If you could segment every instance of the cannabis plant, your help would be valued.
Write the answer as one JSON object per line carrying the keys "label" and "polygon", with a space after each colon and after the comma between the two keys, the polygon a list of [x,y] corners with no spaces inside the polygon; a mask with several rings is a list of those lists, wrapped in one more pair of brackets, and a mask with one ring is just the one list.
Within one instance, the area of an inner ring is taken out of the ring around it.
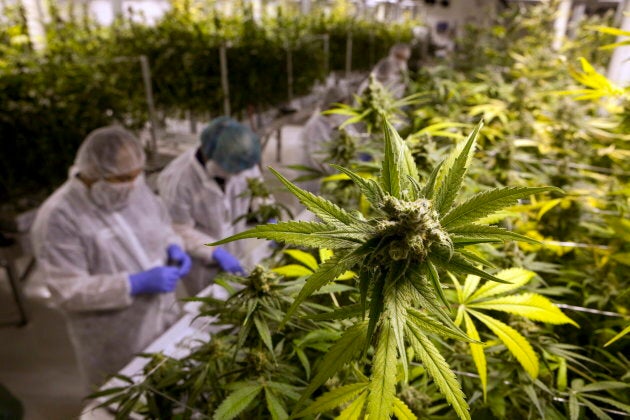
{"label": "cannabis plant", "polygon": [[371,354],[370,376],[327,393],[313,403],[320,410],[305,409],[295,415],[328,410],[354,400],[347,410],[368,415],[372,419],[387,419],[394,413],[410,413],[408,407],[396,397],[397,365],[401,368],[403,383],[408,377],[409,356],[420,360],[460,418],[470,418],[466,401],[457,379],[429,335],[435,334],[476,343],[453,323],[443,291],[443,272],[476,275],[485,280],[507,283],[477,266],[489,264],[468,248],[476,244],[509,240],[530,241],[530,239],[495,226],[484,225],[478,220],[528,196],[557,189],[552,187],[510,187],[490,189],[456,204],[456,198],[472,160],[481,123],[433,172],[424,186],[420,185],[417,169],[410,152],[395,129],[384,119],[383,132],[385,152],[378,180],[363,178],[351,170],[337,166],[338,170],[352,179],[370,202],[374,216],[366,218],[360,213],[347,211],[322,198],[301,189],[272,169],[273,174],[320,220],[313,222],[288,222],[261,226],[213,243],[217,245],[244,238],[264,238],[304,247],[326,247],[334,250],[335,255],[319,266],[302,288],[285,316],[285,324],[308,297],[346,271],[355,269],[360,296],[359,301],[324,314],[321,319],[364,319],[350,326],[325,356],[298,403],[305,404],[309,396],[339,369],[354,359],[364,360]]}
{"label": "cannabis plant", "polygon": [[249,197],[248,213],[241,215],[232,222],[237,223],[240,219],[245,219],[247,223],[264,223],[274,219],[279,220],[286,216],[290,219],[294,217],[287,206],[274,200],[271,192],[261,180],[257,178],[247,178],[247,188],[239,197]]}
{"label": "cannabis plant", "polygon": [[[117,375],[121,385],[93,394],[90,398],[103,398],[102,406],[106,406],[115,413],[117,419],[127,419],[132,412],[154,419],[177,418],[185,419],[211,417],[218,420],[229,420],[235,418],[262,418],[285,419],[299,397],[310,373],[309,359],[316,359],[340,334],[329,322],[316,324],[312,321],[297,318],[285,324],[281,332],[278,327],[292,300],[296,287],[302,285],[303,281],[281,282],[281,277],[258,265],[247,277],[231,276],[215,280],[230,290],[231,295],[226,302],[209,297],[187,299],[201,302],[198,324],[209,316],[209,323],[218,318],[222,325],[205,338],[202,331],[196,334],[194,343],[188,345],[190,351],[184,357],[174,358],[160,353],[144,355],[151,358],[138,377],[129,378]],[[302,315],[313,314],[317,306],[308,304],[301,307]],[[238,292],[230,286],[239,283]]]}
{"label": "cannabis plant", "polygon": [[343,128],[347,125],[361,123],[365,125],[365,130],[369,133],[373,133],[378,132],[385,120],[390,121],[395,124],[403,121],[404,113],[401,109],[412,105],[417,106],[427,99],[426,93],[420,92],[398,99],[395,98],[391,92],[372,75],[370,75],[369,84],[361,96],[355,95],[355,105],[341,104],[337,104],[337,107],[324,112],[324,114],[336,114],[350,117],[339,128]]}
{"label": "cannabis plant", "polygon": [[[457,293],[458,310],[455,322],[457,326],[464,322],[467,334],[474,340],[480,340],[479,332],[473,321],[473,317],[490,329],[506,346],[532,378],[537,378],[539,371],[539,361],[532,347],[518,331],[483,311],[489,310],[500,311],[521,316],[532,320],[555,324],[571,323],[576,326],[578,325],[565,315],[545,297],[539,294],[527,293],[506,296],[506,293],[513,291],[526,284],[535,276],[534,272],[518,268],[510,268],[497,273],[496,277],[503,279],[508,284],[501,284],[494,282],[488,282],[479,288],[480,277],[469,274],[462,286],[454,276],[453,278]],[[485,400],[487,387],[487,363],[482,344],[470,343],[470,349],[481,381]]]}

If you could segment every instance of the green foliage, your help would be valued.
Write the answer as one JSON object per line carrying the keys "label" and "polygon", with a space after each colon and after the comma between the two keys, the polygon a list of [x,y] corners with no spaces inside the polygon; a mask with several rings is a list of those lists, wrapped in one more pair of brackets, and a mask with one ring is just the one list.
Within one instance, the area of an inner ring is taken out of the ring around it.
{"label": "green foliage", "polygon": [[[607,55],[595,46],[609,42],[597,32],[579,30],[558,55],[549,48],[553,18],[552,2],[516,10],[457,50],[453,67],[422,68],[409,88],[423,100],[409,106],[373,101],[359,112],[355,105],[340,109],[360,125],[370,121],[370,133],[353,139],[338,137],[330,147],[337,152],[327,184],[352,189],[351,195],[316,195],[306,192],[275,172],[283,185],[317,216],[316,221],[261,225],[222,241],[258,237],[300,247],[277,254],[267,263],[286,278],[272,281],[265,276],[244,280],[246,288],[227,303],[209,302],[204,315],[221,315],[221,323],[234,327],[212,337],[213,351],[198,352],[183,362],[158,358],[160,368],[149,374],[152,388],[134,385],[109,392],[125,413],[162,407],[162,413],[181,413],[186,405],[213,416],[219,408],[249,418],[317,417],[324,419],[402,418],[616,418],[628,412],[627,385],[630,375],[626,338],[630,292],[626,283],[630,242],[627,133],[630,128],[624,90],[614,90],[601,74]],[[258,396],[252,400],[231,397],[243,386]],[[295,34],[303,29],[283,14],[283,24]],[[355,153],[369,150],[373,162],[356,162]],[[587,88],[588,100],[578,100],[568,92]],[[581,56],[588,65],[579,72],[571,69]],[[586,20],[585,25],[602,24],[606,17]],[[385,121],[394,115],[400,119],[395,129]],[[616,108],[605,101],[611,92],[618,102]]]}
{"label": "green foliage", "polygon": [[[489,196],[491,205],[486,205],[484,200],[471,200],[478,208],[467,203],[454,205],[456,197],[472,159],[475,143],[481,123],[471,134],[445,161],[422,194],[415,164],[407,147],[393,127],[385,120],[384,130],[385,152],[378,183],[368,183],[349,170],[344,170],[363,190],[376,214],[371,220],[348,212],[328,201],[298,188],[272,169],[281,182],[322,221],[311,225],[323,230],[308,232],[297,244],[293,235],[281,235],[285,228],[281,225],[256,228],[212,244],[217,245],[245,237],[255,237],[286,241],[295,245],[307,245],[311,236],[327,236],[338,250],[336,256],[318,267],[301,290],[285,316],[285,323],[309,296],[347,270],[358,265],[363,312],[369,312],[366,344],[374,342],[375,350],[367,404],[367,414],[385,419],[392,413],[395,391],[395,363],[400,359],[406,373],[406,328],[410,322],[419,357],[431,366],[428,370],[442,391],[461,417],[468,418],[467,407],[460,389],[442,356],[423,333],[424,322],[414,323],[407,313],[413,306],[411,302],[422,302],[425,310],[438,318],[451,335],[462,337],[444,310],[438,309],[442,286],[435,265],[446,271],[481,274],[489,280],[506,281],[476,268],[461,244],[453,244],[447,224],[440,223],[454,214],[466,214],[469,218],[456,226],[469,226],[480,218],[533,193],[548,191],[553,188],[513,190],[508,194],[495,193]],[[466,245],[485,242],[469,235],[465,240]],[[363,279],[369,279],[370,285],[363,283]]]}
{"label": "green foliage", "polygon": [[[354,44],[353,70],[367,70],[396,42],[411,39],[410,23],[387,25],[346,16],[284,14],[255,21],[249,8],[243,7],[241,15],[223,16],[214,11],[211,2],[201,2],[194,5],[174,3],[173,8],[155,24],[148,26],[140,16],[117,20],[109,27],[100,26],[87,17],[86,11],[60,9],[51,1],[49,11],[52,19],[46,26],[46,47],[41,51],[34,51],[27,33],[25,13],[21,6],[7,7],[6,19],[0,21],[0,58],[0,137],[11,140],[0,144],[0,196],[3,200],[55,186],[65,178],[79,144],[91,129],[117,122],[137,131],[149,121],[139,57],[145,54],[151,67],[154,98],[160,119],[190,113],[204,119],[223,114],[223,98],[220,77],[219,49],[222,44],[228,45],[229,86],[232,112],[240,116],[248,110],[262,111],[287,101],[287,54],[291,52],[294,72],[292,91],[295,96],[308,93],[315,82],[324,78],[326,71],[344,70],[346,38],[351,31]],[[330,57],[324,54],[322,34],[330,34]]]}

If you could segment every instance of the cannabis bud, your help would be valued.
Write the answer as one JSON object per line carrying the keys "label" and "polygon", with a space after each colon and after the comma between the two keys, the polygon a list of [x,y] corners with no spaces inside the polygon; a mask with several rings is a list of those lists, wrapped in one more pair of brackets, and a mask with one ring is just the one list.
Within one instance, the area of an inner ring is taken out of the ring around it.
{"label": "cannabis bud", "polygon": [[388,256],[395,260],[410,258],[423,262],[426,258],[432,245],[438,244],[452,248],[452,243],[450,238],[440,225],[438,213],[432,207],[431,201],[423,198],[410,202],[398,199],[389,195],[384,197],[379,210],[386,214],[386,219],[377,222],[377,229],[379,233],[388,243]]}

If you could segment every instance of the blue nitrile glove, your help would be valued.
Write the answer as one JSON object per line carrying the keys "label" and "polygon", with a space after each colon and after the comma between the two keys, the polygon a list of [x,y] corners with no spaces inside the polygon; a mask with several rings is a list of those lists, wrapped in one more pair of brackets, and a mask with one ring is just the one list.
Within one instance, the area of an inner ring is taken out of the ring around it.
{"label": "blue nitrile glove", "polygon": [[130,275],[129,279],[131,287],[131,295],[134,296],[140,294],[174,292],[178,280],[180,277],[180,270],[178,267],[166,266],[159,266],[145,271]]}
{"label": "blue nitrile glove", "polygon": [[167,253],[169,262],[169,265],[173,265],[179,268],[179,273],[181,277],[185,276],[190,270],[192,264],[191,259],[187,253],[178,245],[174,244],[170,244],[167,249]]}
{"label": "blue nitrile glove", "polygon": [[244,275],[245,273],[238,259],[226,250],[220,247],[216,247],[212,255],[214,259],[224,271],[234,274],[239,274]]}
{"label": "blue nitrile glove", "polygon": [[278,219],[276,218],[271,218],[267,220],[267,224],[276,224],[278,223]]}
{"label": "blue nitrile glove", "polygon": [[373,160],[372,154],[364,152],[359,152],[358,155],[359,160],[362,162],[369,162]]}

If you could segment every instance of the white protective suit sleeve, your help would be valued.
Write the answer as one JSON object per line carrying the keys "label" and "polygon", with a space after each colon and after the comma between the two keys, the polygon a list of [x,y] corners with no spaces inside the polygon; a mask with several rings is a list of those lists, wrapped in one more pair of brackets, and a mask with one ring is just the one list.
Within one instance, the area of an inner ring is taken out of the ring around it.
{"label": "white protective suit sleeve", "polygon": [[85,311],[118,309],[131,305],[132,301],[130,294],[129,273],[124,272],[94,275],[90,274],[85,251],[80,239],[72,225],[77,220],[63,217],[60,213],[54,212],[42,228],[39,247],[37,252],[38,262],[44,274],[54,302],[61,308],[68,311]]}
{"label": "white protective suit sleeve", "polygon": [[199,230],[194,227],[194,221],[191,220],[189,223],[174,223],[173,227],[175,231],[184,241],[186,251],[193,257],[201,260],[209,264],[213,260],[212,255],[214,251],[215,247],[207,246],[205,244],[216,241],[216,239]]}
{"label": "white protective suit sleeve", "polygon": [[212,254],[215,248],[204,245],[218,240],[195,227],[196,223],[193,217],[190,204],[193,199],[190,190],[186,188],[178,189],[178,185],[171,180],[163,179],[159,179],[159,183],[164,203],[170,210],[170,216],[173,221],[172,225],[175,232],[182,238],[185,250],[193,257],[208,263],[213,262]]}

